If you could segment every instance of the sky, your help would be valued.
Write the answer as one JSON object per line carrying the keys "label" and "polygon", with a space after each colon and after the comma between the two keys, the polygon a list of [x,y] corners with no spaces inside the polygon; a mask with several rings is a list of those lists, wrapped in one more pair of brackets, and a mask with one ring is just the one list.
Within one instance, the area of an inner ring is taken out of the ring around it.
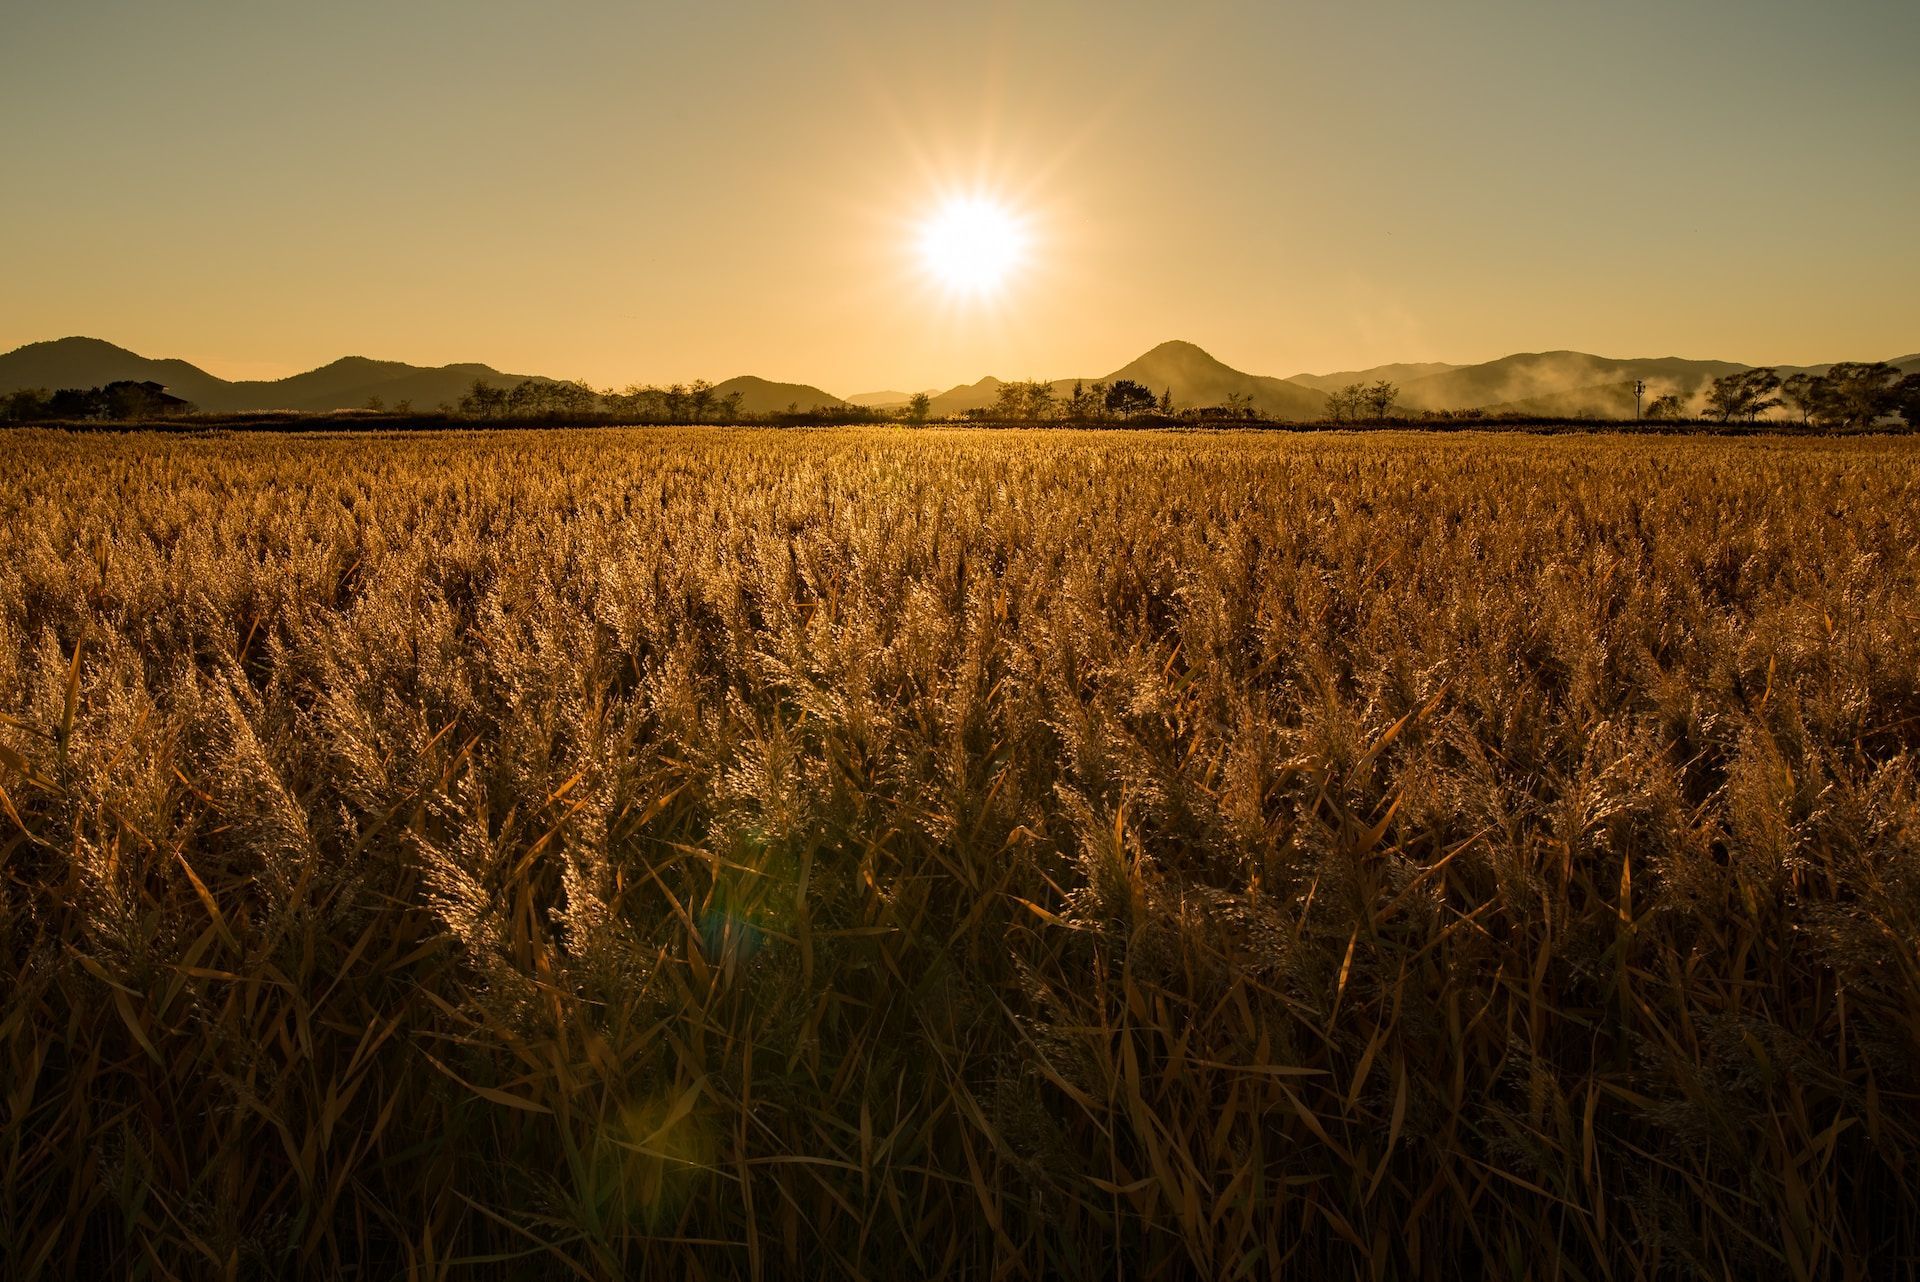
{"label": "sky", "polygon": [[[429,364],[468,361],[606,386],[755,374],[847,393],[944,387],[980,378],[1100,376],[1167,338],[1189,339],[1238,368],[1276,376],[1567,347],[1621,357],[1675,355],[1768,363],[1887,358],[1920,350],[1920,75],[1920,3],[1863,0],[1628,3],[1212,2],[861,3],[332,0],[329,4],[8,0],[0,58],[0,348],[80,333],[236,378],[277,377],[351,354]],[[998,289],[956,294],[920,261],[920,227],[956,197],[989,203],[1023,229],[1025,255]]]}

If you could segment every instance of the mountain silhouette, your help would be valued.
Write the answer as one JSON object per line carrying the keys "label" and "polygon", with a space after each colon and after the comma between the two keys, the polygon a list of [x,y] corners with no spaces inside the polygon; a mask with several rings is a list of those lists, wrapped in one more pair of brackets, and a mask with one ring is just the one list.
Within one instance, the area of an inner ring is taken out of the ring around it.
{"label": "mountain silhouette", "polygon": [[[360,407],[376,396],[390,408],[405,400],[422,411],[458,402],[476,380],[507,387],[530,378],[540,382],[555,381],[537,376],[506,374],[484,364],[463,363],[427,368],[360,357],[346,357],[314,370],[269,382],[240,382],[231,385],[236,399],[257,403],[262,397],[276,400],[276,408],[323,410]],[[237,411],[265,407],[259,403],[234,404]]]}
{"label": "mountain silhouette", "polygon": [[[1801,372],[1823,376],[1838,362],[1825,362],[1817,364],[1802,366],[1779,366],[1775,367],[1782,377]],[[1920,372],[1920,352],[1895,358],[1887,362],[1905,374]]]}
{"label": "mountain silhouette", "polygon": [[801,411],[842,408],[848,403],[812,385],[776,382],[754,376],[742,375],[714,385],[715,398],[723,398],[736,392],[741,396],[739,409],[744,413],[759,414],[781,413],[795,406]]}
{"label": "mountain silhouette", "polygon": [[[1631,418],[1636,411],[1635,382],[1646,383],[1638,404],[1643,408],[1658,396],[1673,394],[1694,403],[1714,378],[1753,367],[1739,362],[1664,357],[1623,359],[1564,350],[1538,353],[1519,353],[1468,366],[1437,365],[1432,373],[1418,374],[1421,365],[1390,365],[1326,376],[1298,376],[1330,390],[1355,382],[1390,381],[1399,384],[1398,406],[1409,411],[1483,410],[1489,413],[1557,417],[1598,417]],[[1775,366],[1782,378],[1798,372],[1825,374],[1832,362],[1805,366]],[[1906,373],[1920,368],[1920,353],[1890,362]]]}
{"label": "mountain silhouette", "polygon": [[[1177,408],[1217,406],[1236,396],[1267,415],[1284,420],[1313,420],[1324,413],[1326,391],[1357,382],[1394,381],[1399,387],[1399,406],[1407,411],[1476,409],[1546,416],[1631,417],[1635,380],[1647,383],[1643,404],[1669,393],[1694,402],[1712,378],[1752,367],[1740,363],[1671,357],[1620,359],[1573,351],[1519,353],[1477,364],[1405,363],[1289,379],[1251,374],[1232,368],[1189,341],[1164,342],[1101,378],[1052,380],[1057,400],[1066,398],[1074,384],[1133,379],[1158,394],[1170,390]],[[76,337],[32,343],[0,355],[0,395],[19,389],[91,388],[119,381],[152,381],[208,413],[278,410],[314,412],[361,408],[376,397],[391,409],[404,401],[423,411],[458,402],[476,380],[504,388],[540,376],[505,373],[478,362],[426,367],[354,356],[278,380],[226,381],[181,359],[151,359],[97,338]],[[796,405],[802,410],[905,404],[908,393],[878,392],[842,399],[809,384],[778,382],[744,375],[716,385],[717,397],[740,392],[743,413],[772,415]],[[995,405],[1004,381],[991,376],[933,395],[931,413],[937,418]],[[1920,352],[1889,361],[1904,372],[1920,372]],[[1775,367],[1783,377],[1798,372],[1824,373],[1831,364]]]}
{"label": "mountain silhouette", "polygon": [[90,388],[118,381],[151,381],[167,387],[176,395],[203,408],[230,384],[182,360],[147,358],[99,339],[75,337],[28,344],[0,356],[0,394],[24,388]]}
{"label": "mountain silhouette", "polygon": [[930,411],[933,417],[942,417],[963,413],[971,409],[992,407],[1005,381],[990,375],[972,384],[960,385],[932,397]]}
{"label": "mountain silhouette", "polygon": [[[1631,386],[1636,379],[1648,383],[1647,401],[1658,395],[1675,394],[1691,400],[1714,378],[1750,367],[1734,362],[1689,360],[1676,357],[1617,359],[1570,351],[1516,354],[1402,383],[1398,404],[1413,411],[1508,407],[1552,397],[1558,414],[1632,415]],[[1607,390],[1623,383],[1628,391],[1624,402]],[[1591,389],[1592,395],[1581,396],[1582,389]]]}
{"label": "mountain silhouette", "polygon": [[29,344],[0,356],[0,393],[26,388],[94,387],[125,379],[155,381],[203,411],[215,413],[278,410],[317,412],[362,407],[377,396],[390,407],[406,400],[422,411],[457,402],[477,378],[503,388],[535,376],[508,374],[476,362],[428,368],[351,356],[282,380],[223,380],[183,360],[153,360],[98,339],[77,337]]}
{"label": "mountain silhouette", "polygon": [[[885,390],[853,394],[843,398],[850,405],[868,408],[896,408],[908,405],[913,394],[900,391]],[[930,397],[938,394],[938,389],[930,389],[927,393]]]}
{"label": "mountain silhouette", "polygon": [[[1176,408],[1225,404],[1231,394],[1244,397],[1253,408],[1280,419],[1312,419],[1321,416],[1326,400],[1324,393],[1280,378],[1249,374],[1228,366],[1191,342],[1175,340],[1164,342],[1105,376],[1051,380],[1056,399],[1065,399],[1076,381],[1087,385],[1128,379],[1145,385],[1157,395],[1170,391]],[[933,398],[932,412],[936,417],[994,406],[1005,381],[991,375],[972,384],[957,386]]]}
{"label": "mountain silhouette", "polygon": [[1128,379],[1145,385],[1157,394],[1169,390],[1176,408],[1221,405],[1232,396],[1244,397],[1251,407],[1275,418],[1290,420],[1317,418],[1324,410],[1325,393],[1277,377],[1248,374],[1226,365],[1193,343],[1176,340],[1162,343],[1108,376],[1106,382]]}
{"label": "mountain silhouette", "polygon": [[1370,384],[1385,380],[1400,385],[1410,381],[1452,371],[1462,367],[1440,362],[1419,362],[1386,364],[1364,369],[1343,371],[1326,374],[1297,374],[1289,377],[1287,381],[1326,392],[1339,390],[1356,383]]}

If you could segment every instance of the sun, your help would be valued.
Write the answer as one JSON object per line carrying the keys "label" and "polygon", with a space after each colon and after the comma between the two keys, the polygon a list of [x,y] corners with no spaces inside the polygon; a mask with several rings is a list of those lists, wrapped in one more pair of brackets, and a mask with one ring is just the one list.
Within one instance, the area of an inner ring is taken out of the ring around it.
{"label": "sun", "polygon": [[1024,221],[1005,207],[986,197],[968,196],[949,199],[932,211],[920,225],[918,247],[926,273],[952,293],[977,296],[998,292],[1026,257],[1030,239]]}

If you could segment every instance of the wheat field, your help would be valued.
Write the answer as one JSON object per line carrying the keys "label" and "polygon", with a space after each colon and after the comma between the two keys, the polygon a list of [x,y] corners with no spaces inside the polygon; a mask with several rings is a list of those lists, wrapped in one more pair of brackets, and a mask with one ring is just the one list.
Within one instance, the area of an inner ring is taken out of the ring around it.
{"label": "wheat field", "polygon": [[0,441],[0,1090],[0,1271],[9,1277],[1877,1278],[1914,1275],[1920,1255],[1920,446],[1907,439],[666,430],[370,436],[6,434]]}

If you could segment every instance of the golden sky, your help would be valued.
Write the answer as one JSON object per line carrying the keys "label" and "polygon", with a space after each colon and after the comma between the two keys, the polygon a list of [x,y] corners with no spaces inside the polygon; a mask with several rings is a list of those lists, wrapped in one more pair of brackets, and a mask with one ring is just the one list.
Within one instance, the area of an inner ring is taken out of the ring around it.
{"label": "golden sky", "polygon": [[[505,3],[22,2],[1,39],[0,347],[82,333],[235,377],[275,377],[351,353],[431,364],[462,360],[608,385],[752,373],[850,392],[944,386],[977,378],[1100,375],[1165,338],[1191,339],[1240,369],[1283,375],[1406,360],[1471,361],[1548,348],[1789,363],[1902,355],[1920,348],[1920,75],[1920,4],[1902,3],[1101,3]],[[922,270],[921,225],[954,196],[993,202],[1026,227],[1027,256],[998,291],[957,294]]]}

